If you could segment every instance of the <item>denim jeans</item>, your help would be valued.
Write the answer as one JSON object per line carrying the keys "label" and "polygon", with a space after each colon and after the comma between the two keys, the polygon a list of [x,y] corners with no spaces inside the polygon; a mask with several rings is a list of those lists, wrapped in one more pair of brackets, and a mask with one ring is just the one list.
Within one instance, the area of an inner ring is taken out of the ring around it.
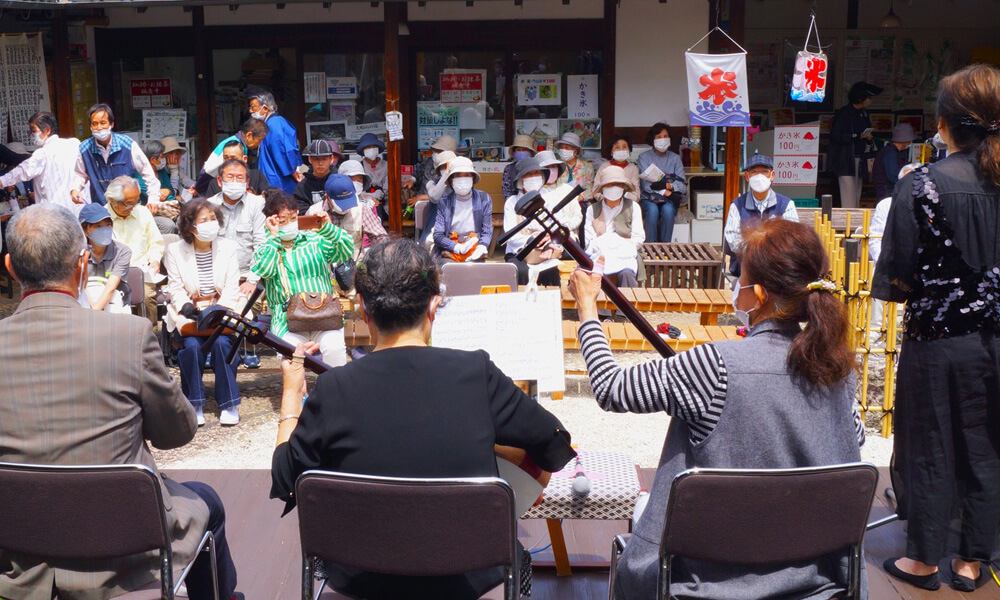
{"label": "denim jeans", "polygon": [[[230,600],[237,584],[237,575],[225,533],[225,511],[221,499],[212,487],[200,482],[185,482],[181,484],[193,491],[207,504],[209,511],[209,520],[206,528],[211,531],[215,540],[216,558],[216,572],[218,580],[218,595],[220,600]],[[212,576],[208,553],[202,552],[196,559],[186,577],[185,582],[190,600],[209,600],[214,597],[212,586]]]}
{"label": "denim jeans", "polygon": [[[204,407],[206,394],[202,379],[206,356],[201,350],[201,346],[208,338],[202,337],[177,335],[183,346],[178,353],[178,361],[183,392],[194,407]],[[212,358],[211,364],[215,374],[215,397],[220,409],[224,410],[236,408],[240,403],[240,394],[236,378],[236,366],[225,362],[235,340],[233,336],[222,335],[217,338],[211,349]],[[240,360],[238,353],[234,361]]]}
{"label": "denim jeans", "polygon": [[646,238],[645,242],[671,242],[674,225],[674,221],[678,208],[669,200],[659,204],[648,200],[640,201]]}

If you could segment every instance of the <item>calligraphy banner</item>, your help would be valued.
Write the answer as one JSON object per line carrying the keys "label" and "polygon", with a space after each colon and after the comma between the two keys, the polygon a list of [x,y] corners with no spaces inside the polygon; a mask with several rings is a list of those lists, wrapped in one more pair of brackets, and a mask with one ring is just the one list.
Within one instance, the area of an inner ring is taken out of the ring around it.
{"label": "calligraphy banner", "polygon": [[692,126],[719,126],[748,127],[750,122],[745,53],[708,55],[685,52],[686,57],[690,122]]}
{"label": "calligraphy banner", "polygon": [[31,146],[31,137],[27,122],[31,115],[40,110],[49,111],[48,79],[46,74],[41,35],[33,35],[31,40],[26,34],[0,35],[0,101],[4,102],[0,110],[0,123],[3,131],[0,135],[0,141],[6,142],[6,132],[9,118],[14,141],[18,141],[27,146]]}

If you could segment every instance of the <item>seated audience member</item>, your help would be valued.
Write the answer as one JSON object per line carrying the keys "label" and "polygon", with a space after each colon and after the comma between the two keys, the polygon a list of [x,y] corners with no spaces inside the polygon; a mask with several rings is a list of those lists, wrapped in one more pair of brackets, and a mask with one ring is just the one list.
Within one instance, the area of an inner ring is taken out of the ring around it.
{"label": "seated audience member", "polygon": [[189,190],[196,183],[181,170],[181,164],[184,156],[187,152],[186,148],[181,147],[177,139],[172,136],[166,136],[160,140],[164,147],[163,156],[165,160],[166,168],[169,178],[169,186],[172,192],[178,196],[181,196],[181,190]]}
{"label": "seated audience member", "polygon": [[333,225],[325,212],[320,214],[322,224],[317,231],[300,230],[298,226],[298,205],[295,199],[278,188],[272,188],[265,194],[265,226],[268,232],[267,241],[257,249],[252,270],[261,277],[265,286],[267,301],[271,309],[271,331],[294,345],[311,341],[318,343],[324,362],[331,366],[339,366],[347,363],[343,328],[321,331],[308,331],[297,333],[289,331],[286,307],[292,294],[309,293],[321,293],[334,295],[331,268],[333,264],[344,262],[353,256],[354,246],[352,237],[342,229]]}
{"label": "seated audience member", "polygon": [[629,161],[633,148],[632,143],[629,137],[622,134],[616,134],[612,139],[608,152],[610,158],[598,168],[594,180],[594,189],[600,187],[601,181],[601,171],[610,166],[616,166],[623,169],[627,177],[632,184],[635,191],[626,195],[634,201],[639,201],[640,181],[638,167]]}
{"label": "seated audience member", "polygon": [[664,123],[655,123],[648,132],[646,141],[652,148],[641,154],[636,161],[639,174],[645,173],[653,164],[664,175],[658,180],[640,179],[640,203],[642,210],[646,239],[650,242],[671,242],[675,217],[687,190],[684,168],[680,156],[669,150],[670,142],[669,127]]}
{"label": "seated audience member", "polygon": [[[157,140],[148,140],[143,143],[142,149],[160,182],[159,202],[165,203],[169,202],[173,206],[179,208],[178,198],[171,184],[170,175],[164,155],[164,144]],[[176,233],[176,225],[173,219],[161,214],[156,214],[154,220],[161,233]],[[140,203],[148,206],[149,199],[143,179],[137,179],[140,186]]]}
{"label": "seated audience member", "polygon": [[[525,218],[515,213],[516,203],[526,192],[538,191],[542,196],[548,209],[552,209],[562,198],[546,192],[542,188],[549,171],[541,166],[536,157],[529,157],[518,162],[515,183],[519,190],[518,194],[510,196],[504,203],[504,230],[510,230]],[[529,241],[541,232],[541,228],[532,223],[522,229],[507,242],[505,250],[505,260],[518,268],[518,285],[526,285],[529,281],[529,265],[538,264],[549,259],[558,259],[561,255],[561,249],[555,243],[543,242],[523,261],[518,260],[516,256]],[[579,226],[581,219],[579,202],[570,202],[556,216],[561,223],[572,229]],[[539,273],[538,281],[539,285],[559,286],[561,282],[558,267],[552,267]]]}
{"label": "seated audience member", "polygon": [[100,204],[92,203],[84,206],[81,210],[78,218],[88,242],[89,255],[87,277],[87,296],[83,298],[91,309],[118,313],[130,312],[127,296],[130,292],[127,283],[127,277],[131,259],[131,251],[126,245],[113,240],[112,219],[106,208]]}
{"label": "seated audience member", "polygon": [[211,203],[221,207],[224,218],[220,220],[220,237],[235,242],[237,246],[237,255],[241,281],[239,294],[243,297],[249,297],[253,293],[260,278],[252,269],[255,252],[266,240],[264,208],[264,198],[250,192],[247,184],[248,170],[245,162],[238,159],[228,159],[219,169],[216,185],[221,191],[207,200]]}
{"label": "seated audience member", "polygon": [[536,146],[532,137],[525,134],[519,134],[515,136],[511,145],[508,149],[509,157],[512,162],[506,166],[503,172],[501,181],[503,197],[507,198],[518,193],[514,178],[516,170],[516,163],[525,158],[536,156]]}
{"label": "seated audience member", "polygon": [[773,162],[769,156],[755,154],[748,160],[744,170],[744,176],[748,183],[750,190],[733,200],[727,219],[724,233],[730,256],[730,273],[739,278],[740,270],[739,252],[742,246],[742,236],[741,231],[759,221],[777,217],[798,223],[797,211],[792,200],[774,191],[771,186],[774,176]]}
{"label": "seated audience member", "polygon": [[907,123],[899,123],[893,128],[891,140],[882,147],[876,154],[871,174],[872,183],[875,188],[876,197],[881,199],[891,197],[895,185],[898,180],[897,174],[909,161],[909,148],[916,136],[912,126]]}
{"label": "seated audience member", "polygon": [[[774,218],[744,233],[743,273],[732,295],[737,317],[751,330],[744,340],[706,343],[675,356],[623,369],[617,365],[597,318],[597,299],[601,277],[579,270],[574,273],[568,286],[578,304],[581,323],[578,334],[597,402],[605,411],[642,413],[663,411],[673,416],[646,509],[639,516],[615,574],[615,592],[622,598],[650,598],[656,596],[660,542],[671,481],[686,468],[795,468],[858,462],[865,431],[855,406],[854,351],[847,343],[849,327],[845,305],[832,293],[833,283],[822,279],[830,267],[822,243],[810,226]],[[718,598],[788,598],[793,597],[832,598],[849,586],[846,553],[780,568],[722,566],[681,558],[674,561],[670,595],[679,597]],[[862,597],[867,599],[867,588],[862,584]]]}
{"label": "seated audience member", "polygon": [[[0,462],[59,465],[142,464],[157,471],[146,442],[159,449],[179,448],[193,439],[196,431],[195,413],[165,366],[163,354],[148,322],[133,316],[81,309],[76,298],[87,268],[86,242],[76,217],[65,208],[48,203],[27,208],[11,219],[8,226],[6,266],[20,283],[24,297],[14,314],[0,322],[0,453]],[[37,558],[0,551],[0,597],[13,599],[82,598],[102,600],[153,585],[158,589],[160,566],[156,551],[100,563],[63,560],[48,563]],[[209,486],[198,482],[179,483],[158,473],[165,507],[164,516],[176,575],[194,556],[206,528],[214,533],[218,581],[215,587],[207,552],[200,555],[185,580],[189,599],[213,599],[216,586],[219,598],[233,598],[237,579],[226,537],[224,510],[220,498]],[[108,498],[130,519],[128,498]]]}
{"label": "seated audience member", "polygon": [[[356,190],[360,184],[344,174],[331,174],[326,181],[323,203],[312,205],[306,214],[315,215],[325,211],[333,224],[351,235],[354,243],[354,258],[358,258],[364,248],[368,246],[374,239],[388,235],[372,206],[363,204]],[[363,242],[369,240],[368,245]]]}
{"label": "seated audience member", "polygon": [[596,202],[588,206],[585,227],[586,251],[596,261],[600,255],[604,257],[604,274],[617,275],[617,282],[620,287],[639,287],[639,252],[645,239],[641,210],[637,204],[626,195],[636,192],[624,171],[618,167],[609,167],[604,170],[600,187],[594,189]]}
{"label": "seated audience member", "polygon": [[433,161],[436,171],[436,179],[429,179],[426,183],[426,192],[422,198],[430,203],[424,223],[424,227],[418,234],[418,239],[426,246],[430,248],[433,244],[433,229],[438,210],[438,204],[441,198],[452,191],[448,185],[447,173],[449,164],[457,156],[451,151],[444,151],[433,154]]}
{"label": "seated audience member", "polygon": [[[441,136],[432,143],[430,149],[430,155],[422,158],[415,172],[415,185],[418,190],[426,189],[428,183],[439,179],[437,166],[434,162],[434,157],[438,154],[446,151],[454,153],[457,151],[457,142],[454,137],[446,134]],[[420,195],[414,197],[414,201],[427,200]]]}
{"label": "seated audience member", "polygon": [[554,152],[546,149],[535,154],[535,157],[542,168],[547,170],[548,174],[546,180],[543,185],[543,190],[553,191],[560,188],[568,191],[573,187],[568,184],[570,178],[570,174],[568,165],[555,156]]}
{"label": "seated audience member", "polygon": [[595,172],[591,163],[582,157],[582,145],[578,135],[567,131],[555,144],[559,159],[567,165],[570,177],[568,183],[573,186],[579,185],[585,190],[578,199],[582,203],[587,203],[591,201]]}
{"label": "seated audience member", "polygon": [[351,179],[359,204],[362,208],[362,244],[359,249],[356,244],[355,254],[357,255],[361,249],[369,247],[376,237],[388,235],[378,215],[377,208],[379,202],[366,190],[370,188],[370,179],[359,161],[348,160],[341,163],[338,169],[339,174],[345,175]]}
{"label": "seated audience member", "polygon": [[319,140],[313,140],[301,154],[309,162],[310,168],[296,185],[293,196],[298,202],[300,215],[304,215],[311,206],[322,203],[324,199],[326,181],[331,172],[335,172],[336,164],[339,160],[342,153],[337,141]]}
{"label": "seated audience member", "polygon": [[123,176],[115,179],[109,183],[105,192],[111,216],[115,238],[129,247],[132,253],[131,266],[137,267],[143,270],[145,275],[145,302],[147,317],[156,325],[155,283],[152,279],[160,271],[160,264],[164,251],[163,239],[151,213],[146,207],[139,204],[140,187],[138,181],[131,177]]}
{"label": "seated audience member", "polygon": [[[222,150],[223,163],[229,160],[239,160],[248,165],[247,188],[248,193],[260,196],[271,186],[259,169],[249,167],[247,154],[243,143],[238,140],[230,140]],[[217,177],[210,177],[204,189],[204,196],[211,198],[222,191]],[[217,174],[220,167],[216,167]]]}
{"label": "seated audience member", "polygon": [[[429,253],[413,239],[382,239],[370,249],[357,273],[356,283],[362,315],[376,344],[374,351],[361,360],[320,375],[304,406],[302,400],[305,378],[301,361],[283,361],[284,390],[272,467],[272,497],[285,501],[287,510],[296,504],[292,494],[296,478],[306,470],[321,469],[370,475],[428,478],[497,476],[494,443],[526,449],[531,459],[544,470],[559,470],[574,456],[568,433],[558,419],[527,396],[492,363],[484,351],[471,352],[429,347],[431,328],[439,303],[440,271]],[[409,577],[359,572],[341,565],[325,565],[330,585],[339,592],[372,600],[394,598],[446,598],[456,600],[477,598],[502,582],[502,569],[493,568],[457,576]]]}
{"label": "seated audience member", "polygon": [[474,184],[479,182],[480,176],[475,170],[470,159],[463,157],[458,157],[450,161],[447,180],[452,191],[441,198],[438,206],[433,235],[436,255],[444,262],[483,261],[487,255],[492,237],[492,201],[489,194],[473,188]]}
{"label": "seated audience member", "polygon": [[[218,190],[212,191],[211,184],[218,175],[218,170],[224,161],[233,158],[240,158],[246,162],[251,171],[259,172],[254,161],[250,161],[250,153],[259,149],[261,142],[271,129],[263,120],[249,118],[243,124],[240,131],[220,142],[206,160],[198,177],[195,186],[196,194],[209,197],[217,194]],[[250,186],[254,193],[261,195],[271,184],[254,183],[262,187]],[[234,141],[240,145],[240,152],[238,156],[235,150],[226,154],[226,148],[230,148]]]}
{"label": "seated audience member", "polygon": [[385,150],[385,145],[377,136],[371,133],[365,133],[358,142],[358,152],[363,156],[362,163],[363,167],[370,180],[370,187],[367,191],[379,202],[383,210],[385,210],[385,195],[388,191],[388,173],[387,162],[380,157]]}
{"label": "seated audience member", "polygon": [[[182,390],[194,408],[199,426],[205,423],[203,411],[206,398],[202,377],[207,357],[202,347],[207,335],[198,335],[195,312],[216,304],[239,311],[242,307],[239,298],[239,268],[236,243],[218,236],[224,218],[221,207],[201,198],[185,203],[178,221],[181,240],[170,245],[165,256],[170,302],[167,307],[166,326],[181,345],[178,357]],[[220,334],[210,349],[210,361],[215,377],[215,399],[221,411],[219,421],[223,426],[236,425],[239,421],[240,392],[236,379],[236,363],[226,362],[236,337]]]}

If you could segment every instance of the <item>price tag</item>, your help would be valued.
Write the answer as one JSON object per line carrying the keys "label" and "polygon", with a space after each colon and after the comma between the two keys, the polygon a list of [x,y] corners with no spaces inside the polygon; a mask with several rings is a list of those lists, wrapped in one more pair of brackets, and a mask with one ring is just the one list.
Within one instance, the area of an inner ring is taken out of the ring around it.
{"label": "price tag", "polygon": [[386,127],[390,141],[399,141],[404,139],[403,128],[402,113],[398,111],[391,111],[386,113],[385,117],[386,121]]}

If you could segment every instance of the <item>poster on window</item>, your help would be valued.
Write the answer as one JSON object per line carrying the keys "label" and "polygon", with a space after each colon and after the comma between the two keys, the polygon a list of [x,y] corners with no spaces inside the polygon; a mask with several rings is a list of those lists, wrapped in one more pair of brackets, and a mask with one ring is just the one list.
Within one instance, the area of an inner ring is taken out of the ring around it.
{"label": "poster on window", "polygon": [[40,110],[49,111],[49,92],[41,36],[35,35],[16,34],[0,36],[0,125],[2,129],[0,141],[5,141],[9,117],[13,139],[27,146],[31,146],[31,136],[26,124],[31,115]]}
{"label": "poster on window", "polygon": [[593,74],[589,75],[567,75],[567,117],[571,119],[591,119],[598,118],[599,107],[598,102],[598,75]]}
{"label": "poster on window", "polygon": [[516,79],[517,105],[522,106],[531,106],[562,105],[561,82],[562,78],[561,74],[517,74]]}
{"label": "poster on window", "polygon": [[324,72],[304,72],[303,77],[305,103],[321,103],[327,100],[326,75]]}
{"label": "poster on window", "polygon": [[773,151],[775,168],[774,185],[815,185],[819,168],[819,146],[820,126],[819,122],[809,124],[782,126],[776,127],[774,131],[774,147]]}
{"label": "poster on window", "polygon": [[327,99],[355,99],[358,95],[358,85],[356,77],[333,77],[327,76],[326,81]]}
{"label": "poster on window", "polygon": [[583,149],[601,149],[601,119],[564,119],[560,121],[560,136],[566,133],[573,133],[579,136]]}
{"label": "poster on window", "polygon": [[745,53],[708,55],[686,52],[686,56],[690,125],[695,126],[722,126],[745,127],[750,126],[750,121]]}
{"label": "poster on window", "polygon": [[182,109],[151,109],[142,111],[143,119],[142,139],[147,140],[153,139],[158,140],[171,135],[181,141],[186,138],[186,128],[187,112]]}
{"label": "poster on window", "polygon": [[449,135],[458,140],[459,136],[460,112],[458,107],[454,105],[446,106],[438,102],[417,102],[417,123],[418,149],[427,150],[436,139],[443,135]]}
{"label": "poster on window", "polygon": [[130,80],[131,104],[133,109],[162,108],[171,108],[171,82],[169,78],[143,78]]}
{"label": "poster on window", "polygon": [[486,70],[467,70],[449,69],[439,75],[440,91],[440,102],[445,103],[478,103],[485,100],[486,82]]}

